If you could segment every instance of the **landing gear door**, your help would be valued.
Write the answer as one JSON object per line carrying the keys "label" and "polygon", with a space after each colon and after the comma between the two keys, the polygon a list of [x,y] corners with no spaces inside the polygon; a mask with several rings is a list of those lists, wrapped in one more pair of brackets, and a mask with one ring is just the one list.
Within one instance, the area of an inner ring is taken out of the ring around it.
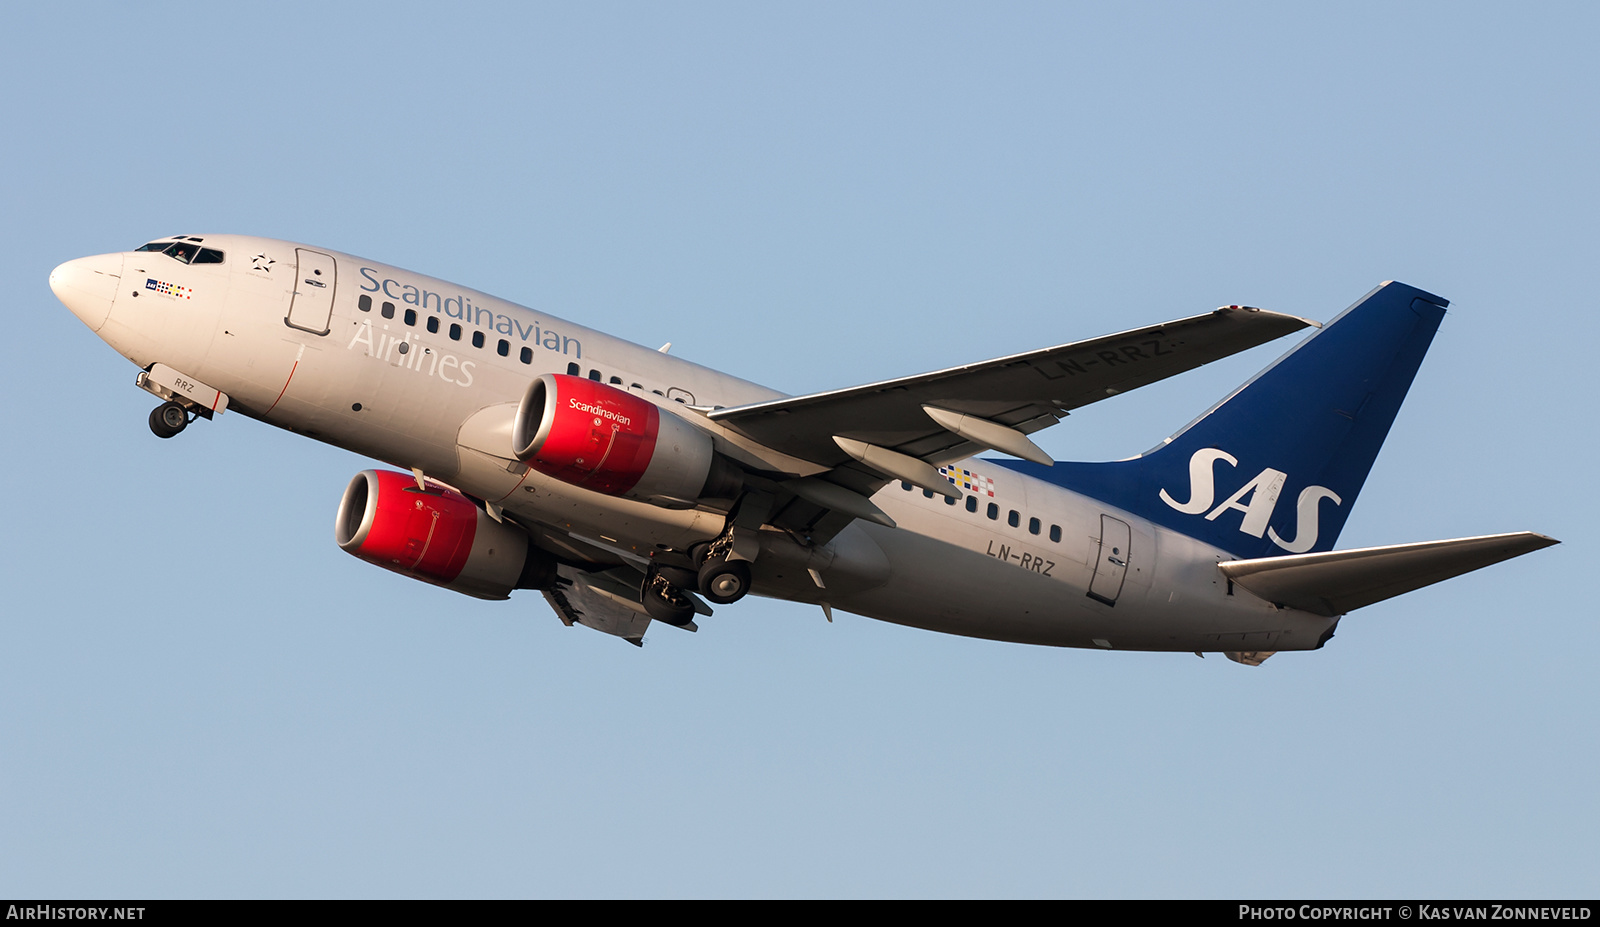
{"label": "landing gear door", "polygon": [[1126,576],[1131,539],[1131,532],[1128,524],[1110,516],[1102,515],[1099,556],[1087,596],[1110,606],[1114,606],[1124,584]]}
{"label": "landing gear door", "polygon": [[334,259],[329,255],[305,249],[296,249],[297,267],[294,290],[289,313],[285,320],[288,326],[318,335],[329,334],[335,287],[336,267]]}

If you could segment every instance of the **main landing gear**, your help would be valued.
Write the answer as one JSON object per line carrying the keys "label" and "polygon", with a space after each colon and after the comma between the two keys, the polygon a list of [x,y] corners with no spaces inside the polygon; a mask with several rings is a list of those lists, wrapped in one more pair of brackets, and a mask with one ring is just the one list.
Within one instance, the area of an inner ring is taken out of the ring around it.
{"label": "main landing gear", "polygon": [[698,585],[703,594],[711,601],[718,604],[732,604],[748,593],[753,580],[749,562],[740,560],[716,560],[708,559],[700,568],[697,574]]}
{"label": "main landing gear", "polygon": [[151,431],[157,436],[164,439],[174,437],[185,429],[192,418],[185,406],[177,401],[169,400],[156,407],[150,414],[148,421]]}
{"label": "main landing gear", "polygon": [[733,549],[732,535],[725,535],[713,541],[698,544],[689,551],[691,561],[697,565],[697,569],[661,564],[653,566],[640,591],[640,601],[650,618],[680,627],[689,623],[696,613],[696,602],[686,590],[696,590],[711,602],[723,605],[736,603],[750,591],[752,584],[751,564],[748,560],[728,558]]}
{"label": "main landing gear", "polygon": [[650,572],[641,590],[641,602],[646,612],[652,619],[680,627],[688,625],[696,613],[694,602],[679,586],[673,584],[660,570]]}
{"label": "main landing gear", "polygon": [[732,531],[706,544],[698,545],[691,549],[690,555],[697,568],[693,582],[709,600],[718,604],[731,604],[741,599],[749,592],[752,582],[751,564],[748,560],[731,558],[734,547]]}
{"label": "main landing gear", "polygon": [[688,590],[695,590],[713,603],[724,605],[735,603],[748,594],[752,586],[752,563],[760,553],[759,531],[771,511],[774,500],[769,492],[749,492],[740,497],[730,513],[726,530],[714,539],[694,544],[686,553],[691,566],[654,564],[640,590],[640,602],[653,619],[681,626],[690,622],[697,606],[705,613],[710,613]]}

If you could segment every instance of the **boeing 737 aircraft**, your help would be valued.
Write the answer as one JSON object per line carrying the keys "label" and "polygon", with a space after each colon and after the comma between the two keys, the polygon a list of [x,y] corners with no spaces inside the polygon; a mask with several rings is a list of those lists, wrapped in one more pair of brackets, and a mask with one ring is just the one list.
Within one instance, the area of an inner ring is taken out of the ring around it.
{"label": "boeing 737 aircraft", "polygon": [[[140,368],[135,383],[160,398],[149,425],[163,439],[229,410],[390,464],[355,475],[337,508],[334,537],[345,551],[387,570],[483,599],[507,599],[515,589],[539,590],[560,619],[640,643],[651,619],[686,629],[751,592],[947,633],[1045,645],[1116,650],[1220,652],[1251,666],[1279,651],[1322,648],[1345,612],[1558,542],[1527,532],[1339,551],[1332,549],[1445,311],[1446,300],[1400,283],[1384,283],[1177,434],[1138,458],[1105,463],[1055,463],[1028,437],[1081,407],[1312,326],[1302,318],[1239,306],[1103,337],[918,375],[794,397],[450,283],[323,248],[229,234],[159,238],[132,251],[63,262],[49,277],[54,294],[98,336]],[[992,451],[1020,460],[974,457]]]}

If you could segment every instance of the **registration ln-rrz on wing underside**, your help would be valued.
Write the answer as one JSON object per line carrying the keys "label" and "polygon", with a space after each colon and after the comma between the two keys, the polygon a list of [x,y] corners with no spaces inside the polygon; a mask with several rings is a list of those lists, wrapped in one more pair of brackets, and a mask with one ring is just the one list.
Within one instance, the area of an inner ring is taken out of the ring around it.
{"label": "registration ln-rrz on wing underside", "polygon": [[1135,459],[1096,463],[1053,462],[1029,437],[1074,409],[1315,325],[1299,317],[1238,306],[1118,334],[862,386],[794,397],[456,285],[326,249],[261,238],[209,235],[160,238],[132,251],[70,260],[51,272],[52,290],[93,332],[140,368],[136,383],[162,400],[149,419],[155,434],[171,438],[195,420],[233,411],[394,465],[356,474],[338,506],[335,533],[340,547],[371,564],[483,599],[506,599],[515,589],[538,589],[561,619],[639,643],[651,619],[683,628],[752,592],[942,632],[1016,642],[1101,649],[1219,652],[1253,665],[1277,651],[1321,648],[1345,612],[1557,542],[1531,531],[1335,552],[1332,548],[1445,311],[1446,300],[1398,282],[1381,285],[1172,438]]}

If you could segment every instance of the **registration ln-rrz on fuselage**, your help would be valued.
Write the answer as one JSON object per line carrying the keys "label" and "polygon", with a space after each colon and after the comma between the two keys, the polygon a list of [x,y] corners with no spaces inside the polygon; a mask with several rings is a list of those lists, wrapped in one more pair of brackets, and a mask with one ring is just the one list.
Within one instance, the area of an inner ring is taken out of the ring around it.
{"label": "registration ln-rrz on fuselage", "polygon": [[[332,250],[249,236],[201,235],[161,238],[132,251],[71,260],[51,272],[52,290],[95,333],[140,369],[135,382],[161,399],[149,422],[161,438],[230,411],[388,463],[354,476],[336,510],[335,539],[350,554],[395,572],[487,600],[538,589],[560,619],[640,643],[651,620],[687,629],[752,592],[952,634],[1047,645],[1124,650],[1220,652],[1252,666],[1277,651],[1321,648],[1346,612],[1556,542],[1531,531],[1344,551],[1332,549],[1446,309],[1446,300],[1398,282],[1383,283],[1327,325],[1240,305],[1130,331],[910,377],[794,397],[463,287]],[[1054,462],[1029,438],[1076,408],[1310,327],[1316,330],[1270,367],[1154,450],[1126,461]]]}

